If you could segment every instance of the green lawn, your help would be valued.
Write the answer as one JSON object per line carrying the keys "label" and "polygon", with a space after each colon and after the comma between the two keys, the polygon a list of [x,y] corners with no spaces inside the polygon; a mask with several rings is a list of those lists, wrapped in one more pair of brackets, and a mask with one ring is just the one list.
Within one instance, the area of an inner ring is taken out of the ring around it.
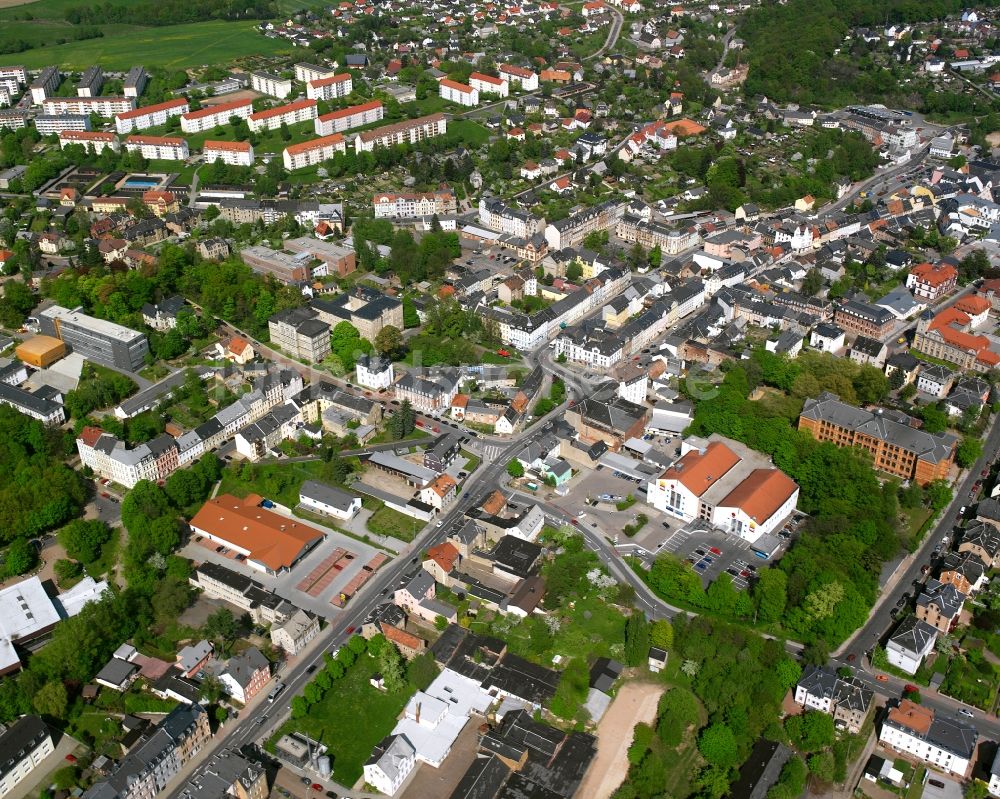
{"label": "green lawn", "polygon": [[55,63],[66,69],[81,70],[96,63],[111,71],[124,71],[137,64],[177,69],[225,63],[242,56],[291,53],[292,45],[286,41],[266,38],[255,30],[255,23],[250,21],[233,22],[212,21],[155,28],[129,28],[117,32],[111,27],[111,33],[102,38],[49,46],[1,57],[2,64],[22,64],[29,68],[38,68]]}
{"label": "green lawn", "polygon": [[488,142],[490,137],[490,131],[479,123],[472,120],[460,119],[457,119],[448,121],[448,135],[460,135],[469,147],[473,149],[477,148]]}
{"label": "green lawn", "polygon": [[375,535],[392,537],[407,542],[412,541],[417,531],[423,527],[423,522],[384,505],[373,513],[366,523],[368,530]]}
{"label": "green lawn", "polygon": [[460,454],[467,459],[464,469],[470,475],[478,468],[481,463],[481,458],[472,453],[463,449]]}
{"label": "green lawn", "polygon": [[[392,443],[396,441],[391,435],[387,429],[384,429],[367,443],[372,444]],[[416,441],[428,437],[428,433],[418,428],[416,428],[404,437],[403,441]]]}
{"label": "green lawn", "polygon": [[328,690],[322,700],[309,708],[308,716],[287,721],[271,740],[275,741],[283,734],[299,731],[327,745],[332,762],[333,778],[342,785],[351,786],[362,776],[364,764],[374,747],[391,731],[411,694],[410,690],[393,693],[383,693],[370,686],[368,680],[378,669],[376,660],[364,653],[345,675]]}
{"label": "green lawn", "polygon": [[291,508],[295,507],[299,501],[299,490],[303,482],[310,479],[321,479],[326,465],[323,461],[303,461],[305,462],[230,465],[223,472],[219,493],[229,493],[241,498],[251,493],[255,493]]}

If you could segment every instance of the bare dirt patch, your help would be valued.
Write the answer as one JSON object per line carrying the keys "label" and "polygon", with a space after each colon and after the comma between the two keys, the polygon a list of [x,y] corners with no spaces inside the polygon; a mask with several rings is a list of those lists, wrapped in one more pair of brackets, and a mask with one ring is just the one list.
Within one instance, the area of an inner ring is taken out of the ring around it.
{"label": "bare dirt patch", "polygon": [[597,727],[597,753],[578,792],[578,796],[585,796],[591,799],[608,799],[620,785],[628,769],[627,751],[632,741],[632,730],[640,722],[652,723],[655,719],[659,699],[664,690],[664,686],[655,684],[631,682],[623,685]]}
{"label": "bare dirt patch", "polygon": [[36,0],[0,0],[0,9],[7,8],[16,7],[33,3],[38,1]]}
{"label": "bare dirt patch", "polygon": [[[239,91],[205,98],[201,100],[201,105],[205,107],[240,101],[251,101],[261,96],[258,92],[250,90],[243,90]],[[5,0],[0,0],[1,5]]]}

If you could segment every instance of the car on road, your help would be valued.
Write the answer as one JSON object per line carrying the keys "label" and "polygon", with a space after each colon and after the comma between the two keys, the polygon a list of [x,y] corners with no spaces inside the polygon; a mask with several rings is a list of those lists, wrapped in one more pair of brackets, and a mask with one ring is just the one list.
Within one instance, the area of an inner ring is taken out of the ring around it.
{"label": "car on road", "polygon": [[306,674],[310,674],[314,673],[317,669],[318,668],[317,664],[314,664],[309,666],[306,670]]}
{"label": "car on road", "polygon": [[854,662],[856,659],[856,655],[853,653],[849,654],[848,653],[847,660],[849,662]]}
{"label": "car on road", "polygon": [[904,693],[919,693],[919,687],[913,684],[906,684],[904,687]]}
{"label": "car on road", "polygon": [[307,785],[307,786],[311,784],[311,779],[308,777],[302,776],[304,777],[300,777],[300,782],[305,785]]}
{"label": "car on road", "polygon": [[880,682],[888,682],[888,676],[884,674],[877,674],[876,676],[876,680]]}
{"label": "car on road", "polygon": [[974,718],[974,714],[966,708],[962,708],[957,711],[960,715],[962,715],[970,718]]}
{"label": "car on road", "polygon": [[323,790],[323,786],[317,783],[312,783],[311,788],[313,791],[317,791],[318,792]]}

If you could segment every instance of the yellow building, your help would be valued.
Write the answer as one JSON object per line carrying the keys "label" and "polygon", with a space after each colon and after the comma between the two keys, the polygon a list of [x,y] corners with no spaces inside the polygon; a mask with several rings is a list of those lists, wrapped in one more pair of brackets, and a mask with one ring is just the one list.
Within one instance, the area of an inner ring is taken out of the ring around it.
{"label": "yellow building", "polygon": [[62,358],[66,353],[66,346],[60,339],[44,335],[40,335],[27,340],[16,348],[15,354],[21,361],[37,368],[45,368]]}

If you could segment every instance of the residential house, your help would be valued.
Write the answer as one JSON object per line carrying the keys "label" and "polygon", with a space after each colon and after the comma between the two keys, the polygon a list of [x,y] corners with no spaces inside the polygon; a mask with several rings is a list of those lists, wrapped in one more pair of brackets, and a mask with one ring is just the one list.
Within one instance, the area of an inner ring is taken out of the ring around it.
{"label": "residential house", "polygon": [[955,717],[936,713],[932,709],[923,707],[906,698],[895,703],[890,709],[882,724],[879,734],[880,743],[961,778],[967,777],[979,737],[976,728]]}
{"label": "residential house", "polygon": [[222,684],[225,691],[230,697],[244,705],[262,690],[271,678],[270,661],[255,647],[251,647],[229,659],[216,675]]}

